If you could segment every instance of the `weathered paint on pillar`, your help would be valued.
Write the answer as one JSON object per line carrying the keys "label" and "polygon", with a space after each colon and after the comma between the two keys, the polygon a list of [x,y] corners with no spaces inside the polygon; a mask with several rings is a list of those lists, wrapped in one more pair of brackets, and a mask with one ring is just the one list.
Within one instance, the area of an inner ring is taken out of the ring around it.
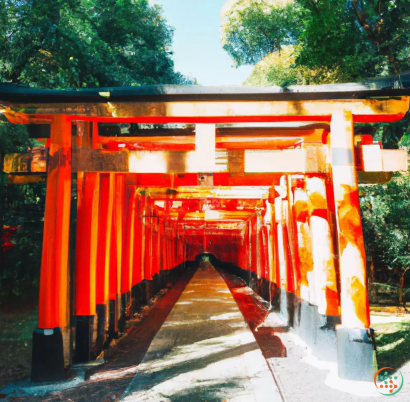
{"label": "weathered paint on pillar", "polygon": [[75,284],[76,288],[75,293],[75,314],[80,315],[87,316],[96,314],[96,274],[97,260],[99,201],[99,192],[100,182],[99,173],[78,173],[77,184],[77,219]]}
{"label": "weathered paint on pillar", "polygon": [[39,310],[39,328],[50,329],[56,327],[65,327],[67,323],[68,310],[67,306],[68,288],[68,260],[71,190],[71,122],[65,115],[58,115],[52,117],[50,140],[50,144],[45,213],[42,257],[40,281]]}
{"label": "weathered paint on pillar", "polygon": [[248,269],[250,273],[252,269],[253,260],[252,241],[252,222],[251,218],[248,222],[248,236],[247,240],[248,246],[247,244],[248,254],[248,259],[247,264],[248,262]]}
{"label": "weathered paint on pillar", "polygon": [[355,166],[353,117],[351,112],[342,111],[333,113],[331,121],[331,152],[332,172],[336,209],[339,251],[341,292],[341,318],[343,327],[356,328],[368,328],[370,322],[367,290],[366,265],[364,243],[358,193],[357,175]]}
{"label": "weathered paint on pillar", "polygon": [[292,269],[292,273],[294,293],[300,297],[300,287],[301,281],[300,276],[300,266],[298,249],[297,234],[297,228],[296,221],[294,218],[294,198],[292,184],[292,178],[289,174],[286,178],[287,200],[288,201],[287,208],[287,217],[286,222],[288,238],[289,246],[290,258],[290,268]]}
{"label": "weathered paint on pillar", "polygon": [[98,242],[97,267],[96,282],[96,304],[106,304],[108,300],[109,288],[109,283],[111,239],[113,218],[114,183],[114,176],[113,172],[108,174],[101,174],[100,187],[100,202],[99,225],[98,233],[99,237]]}
{"label": "weathered paint on pillar", "polygon": [[282,215],[283,203],[282,198],[283,197],[279,196],[275,198],[275,217],[277,225],[278,252],[279,266],[279,274],[280,286],[283,290],[288,291],[287,278],[287,264],[284,245],[285,245],[283,233]]}
{"label": "weathered paint on pillar", "polygon": [[294,214],[297,225],[298,243],[298,249],[300,268],[300,294],[301,298],[315,304],[316,298],[314,284],[314,275],[313,268],[311,230],[310,232],[308,217],[309,219],[308,202],[308,196],[305,190],[300,188],[296,188],[294,194]]}
{"label": "weathered paint on pillar", "polygon": [[255,213],[251,219],[251,251],[252,255],[251,260],[252,261],[251,270],[252,273],[256,273],[257,271],[258,264],[259,260],[258,256],[257,239],[257,217]]}
{"label": "weathered paint on pillar", "polygon": [[274,234],[275,230],[274,229],[276,224],[275,221],[274,210],[274,206],[272,209],[272,205],[268,200],[267,204],[267,208],[265,216],[266,229],[267,233],[267,237],[266,242],[267,240],[268,258],[268,271],[269,279],[272,283],[276,284],[277,279],[276,276],[276,264],[275,243]]}
{"label": "weathered paint on pillar", "polygon": [[339,298],[338,294],[336,273],[334,263],[334,256],[332,239],[329,225],[327,201],[326,196],[326,187],[324,179],[318,177],[306,178],[306,188],[309,199],[308,203],[310,218],[310,224],[313,260],[318,311],[321,314],[333,315],[334,316],[339,315]]}

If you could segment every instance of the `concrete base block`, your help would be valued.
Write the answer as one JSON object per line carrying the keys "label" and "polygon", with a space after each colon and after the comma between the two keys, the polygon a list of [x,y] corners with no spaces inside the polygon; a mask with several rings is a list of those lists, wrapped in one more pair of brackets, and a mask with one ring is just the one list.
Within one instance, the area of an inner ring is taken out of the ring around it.
{"label": "concrete base block", "polygon": [[36,329],[33,333],[32,356],[31,381],[36,382],[60,381],[66,379],[66,373],[64,363],[64,357],[63,338],[61,328],[55,328],[50,330]]}
{"label": "concrete base block", "polygon": [[279,292],[279,310],[278,314],[286,327],[290,326],[292,325],[293,317],[293,307],[290,302],[289,293],[282,289],[280,289]]}
{"label": "concrete base block", "polygon": [[317,341],[318,323],[318,307],[309,303],[305,301],[300,301],[296,307],[296,312],[294,322],[294,328],[296,333],[302,338],[305,343],[311,347],[315,345]]}
{"label": "concrete base block", "polygon": [[318,314],[318,328],[316,338],[316,343],[313,349],[313,353],[320,359],[335,362],[337,361],[337,344],[336,329],[337,325],[340,325],[340,316],[331,316]]}
{"label": "concrete base block", "polygon": [[373,381],[377,366],[376,364],[373,334],[373,329],[356,329],[339,326],[336,328],[337,338],[338,375],[341,378],[360,381]]}

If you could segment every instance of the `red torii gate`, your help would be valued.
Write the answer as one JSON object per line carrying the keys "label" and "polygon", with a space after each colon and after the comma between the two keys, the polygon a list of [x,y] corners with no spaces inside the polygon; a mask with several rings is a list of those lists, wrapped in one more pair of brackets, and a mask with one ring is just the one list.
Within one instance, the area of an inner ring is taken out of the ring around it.
{"label": "red torii gate", "polygon": [[[74,356],[76,361],[92,359],[98,354],[106,338],[122,327],[124,317],[182,272],[185,262],[204,252],[235,265],[238,274],[249,271],[256,291],[275,303],[287,325],[293,327],[317,353],[338,361],[339,375],[344,378],[371,380],[374,369],[374,359],[367,293],[366,264],[358,195],[358,178],[364,182],[387,182],[394,171],[407,170],[407,152],[382,149],[369,135],[354,135],[354,123],[394,122],[404,117],[410,107],[406,91],[321,92],[277,93],[270,89],[241,88],[236,90],[198,87],[154,87],[97,89],[73,91],[41,90],[1,84],[0,90],[1,111],[11,123],[26,124],[43,133],[50,127],[47,172],[40,162],[21,166],[12,154],[5,159],[5,169],[15,184],[26,181],[20,174],[38,171],[48,174],[40,287],[39,324],[33,335],[33,380],[62,380]],[[123,133],[127,125],[139,124],[133,132]]]}

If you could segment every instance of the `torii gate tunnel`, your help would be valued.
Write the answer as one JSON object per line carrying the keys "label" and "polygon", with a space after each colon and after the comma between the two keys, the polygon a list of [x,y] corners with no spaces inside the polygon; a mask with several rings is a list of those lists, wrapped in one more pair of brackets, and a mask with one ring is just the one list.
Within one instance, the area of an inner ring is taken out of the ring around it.
{"label": "torii gate tunnel", "polygon": [[28,124],[33,137],[49,137],[46,144],[47,152],[36,150],[18,162],[14,155],[6,156],[5,169],[15,184],[46,177],[47,185],[39,307],[39,324],[33,335],[33,380],[56,380],[65,378],[65,371],[73,361],[85,361],[96,357],[107,338],[123,327],[125,318],[168,283],[174,281],[195,256],[204,255],[225,263],[245,278],[253,289],[276,307],[284,321],[320,356],[337,361],[340,377],[361,380],[372,380],[375,370],[373,339],[369,321],[365,252],[359,203],[358,183],[387,182],[395,171],[407,171],[407,152],[399,150],[384,150],[366,131],[366,123],[387,123],[402,119],[409,109],[409,97],[401,90],[350,92],[274,92],[270,89],[241,88],[236,90],[198,87],[149,87],[100,89],[73,91],[40,90],[1,84],[0,96],[3,115],[13,124]]}

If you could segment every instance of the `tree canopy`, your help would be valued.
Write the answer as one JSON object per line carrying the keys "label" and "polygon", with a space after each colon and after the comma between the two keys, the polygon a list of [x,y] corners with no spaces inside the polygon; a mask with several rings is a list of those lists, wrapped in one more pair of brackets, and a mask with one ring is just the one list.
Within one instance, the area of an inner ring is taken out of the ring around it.
{"label": "tree canopy", "polygon": [[47,88],[56,88],[98,86],[112,86],[154,84],[169,84],[192,83],[179,73],[174,72],[171,49],[173,30],[167,24],[161,13],[161,8],[156,5],[152,6],[145,0],[0,0],[0,80]]}
{"label": "tree canopy", "polygon": [[257,63],[270,53],[281,50],[284,45],[294,44],[294,59],[293,68],[304,68],[319,73],[311,75],[314,83],[355,81],[363,78],[395,74],[399,75],[410,67],[410,2],[406,0],[385,1],[377,0],[294,0],[293,3],[274,2],[266,0],[241,0],[236,3],[228,14],[228,22],[224,27],[224,48],[233,59],[237,65]]}
{"label": "tree canopy", "polygon": [[240,0],[234,6],[225,16],[226,22],[224,26],[224,48],[233,59],[237,66],[248,64],[255,64],[261,60],[268,54],[280,50],[285,45],[295,44],[295,40],[300,34],[301,25],[299,21],[299,14],[298,9],[291,4],[282,4],[280,7],[273,3],[266,1],[258,1]]}
{"label": "tree canopy", "polygon": [[362,214],[364,235],[366,240],[366,253],[373,258],[375,269],[376,280],[382,282],[389,282],[394,286],[398,286],[402,274],[410,265],[410,239],[409,235],[410,227],[410,176],[398,174],[386,185],[370,185],[361,187],[361,196],[360,201]]}

